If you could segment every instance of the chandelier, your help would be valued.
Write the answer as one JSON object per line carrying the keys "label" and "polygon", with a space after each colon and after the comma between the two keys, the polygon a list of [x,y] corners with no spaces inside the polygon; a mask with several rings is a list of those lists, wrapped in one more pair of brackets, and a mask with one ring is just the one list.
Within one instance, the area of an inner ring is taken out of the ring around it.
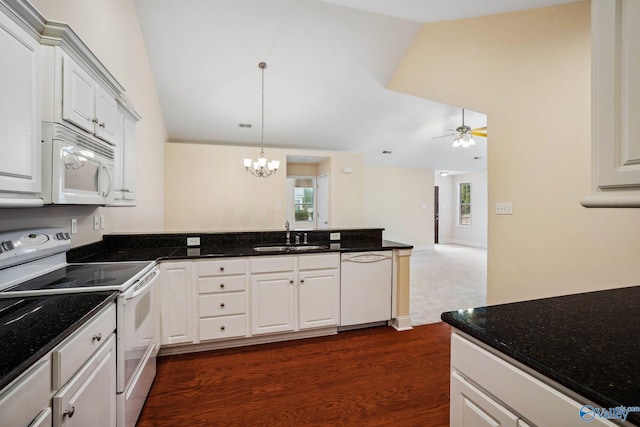
{"label": "chandelier", "polygon": [[244,166],[247,172],[249,172],[256,177],[266,178],[276,173],[280,165],[280,161],[276,160],[269,161],[265,156],[264,149],[264,71],[268,65],[264,62],[260,62],[259,67],[262,73],[262,100],[261,109],[262,113],[261,120],[261,147],[260,156],[255,160],[247,158],[244,159]]}

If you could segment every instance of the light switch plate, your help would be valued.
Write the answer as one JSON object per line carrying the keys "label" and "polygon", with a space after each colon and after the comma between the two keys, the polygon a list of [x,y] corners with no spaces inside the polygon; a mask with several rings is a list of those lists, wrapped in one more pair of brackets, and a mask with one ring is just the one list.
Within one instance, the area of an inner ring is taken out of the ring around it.
{"label": "light switch plate", "polygon": [[100,227],[100,217],[98,216],[94,216],[93,219],[93,228],[94,230],[98,230]]}
{"label": "light switch plate", "polygon": [[512,215],[512,203],[510,202],[499,202],[497,203],[496,204],[496,214],[501,215]]}
{"label": "light switch plate", "polygon": [[187,237],[187,246],[200,246],[200,237]]}
{"label": "light switch plate", "polygon": [[330,233],[330,240],[332,241],[336,240],[340,240],[341,236],[340,237],[340,232],[332,232],[334,233]]}
{"label": "light switch plate", "polygon": [[72,219],[71,220],[71,234],[76,234],[77,232],[77,220],[78,219],[74,218]]}
{"label": "light switch plate", "polygon": [[105,228],[106,220],[104,215],[101,215],[100,218],[100,229],[104,229]]}

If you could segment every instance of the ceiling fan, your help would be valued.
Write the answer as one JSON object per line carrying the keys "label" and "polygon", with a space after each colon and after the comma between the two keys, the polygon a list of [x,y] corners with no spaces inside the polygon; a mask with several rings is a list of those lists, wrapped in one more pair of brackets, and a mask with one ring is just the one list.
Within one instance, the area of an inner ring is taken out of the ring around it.
{"label": "ceiling fan", "polygon": [[470,146],[475,145],[475,141],[472,136],[483,137],[487,138],[487,127],[481,127],[472,129],[464,124],[464,109],[462,109],[462,125],[456,128],[454,133],[439,136],[432,139],[452,136],[456,136],[452,145],[453,148],[462,147],[464,150]]}

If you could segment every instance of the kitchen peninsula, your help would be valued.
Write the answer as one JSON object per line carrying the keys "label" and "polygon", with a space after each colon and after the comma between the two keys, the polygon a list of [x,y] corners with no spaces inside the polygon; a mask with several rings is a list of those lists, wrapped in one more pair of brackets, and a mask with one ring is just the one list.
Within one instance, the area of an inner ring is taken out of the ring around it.
{"label": "kitchen peninsula", "polygon": [[[442,320],[453,326],[452,337],[451,364],[452,368],[451,413],[452,425],[462,425],[462,415],[474,417],[483,413],[499,419],[517,420],[518,424],[581,426],[586,421],[593,421],[592,425],[615,425],[594,415],[594,408],[637,408],[640,404],[640,360],[638,353],[640,315],[636,309],[640,303],[640,286],[630,287],[461,310],[443,313]],[[636,424],[640,424],[640,412],[630,411],[626,421]],[[471,412],[466,398],[472,395],[475,403]]]}

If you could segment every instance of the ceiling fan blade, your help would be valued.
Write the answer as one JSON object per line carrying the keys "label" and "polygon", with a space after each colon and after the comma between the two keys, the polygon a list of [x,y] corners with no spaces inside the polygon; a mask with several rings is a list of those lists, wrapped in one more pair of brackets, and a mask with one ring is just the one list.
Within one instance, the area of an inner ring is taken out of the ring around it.
{"label": "ceiling fan blade", "polygon": [[482,130],[486,131],[487,129],[487,127],[485,126],[483,127],[481,127],[472,129],[472,131],[482,131]]}
{"label": "ceiling fan blade", "polygon": [[454,133],[450,134],[449,134],[433,137],[432,139],[442,138],[447,137],[453,136],[456,134]]}
{"label": "ceiling fan blade", "polygon": [[474,131],[470,131],[471,135],[481,137],[487,137],[487,132]]}

